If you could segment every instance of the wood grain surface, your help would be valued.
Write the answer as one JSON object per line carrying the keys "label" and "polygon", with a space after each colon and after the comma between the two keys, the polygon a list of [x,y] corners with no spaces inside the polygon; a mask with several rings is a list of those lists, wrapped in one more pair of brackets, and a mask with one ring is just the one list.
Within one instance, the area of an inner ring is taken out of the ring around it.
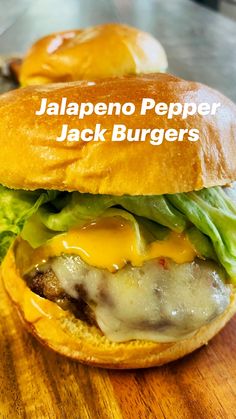
{"label": "wood grain surface", "polygon": [[147,370],[123,371],[110,371],[84,366],[66,359],[46,349],[24,330],[16,312],[12,308],[1,282],[0,287],[0,351],[1,355],[0,370],[0,419],[26,418],[33,419],[51,418],[86,419],[111,419],[130,418],[134,419],[179,418],[212,418],[236,418],[236,317],[228,325],[208,346],[201,349],[184,359],[160,368],[154,368]]}

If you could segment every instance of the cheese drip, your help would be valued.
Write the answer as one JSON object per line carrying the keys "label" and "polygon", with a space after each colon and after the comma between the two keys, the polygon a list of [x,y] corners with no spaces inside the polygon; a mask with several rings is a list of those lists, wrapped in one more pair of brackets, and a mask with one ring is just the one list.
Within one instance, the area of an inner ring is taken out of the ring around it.
{"label": "cheese drip", "polygon": [[19,246],[22,250],[19,262],[23,273],[29,272],[34,267],[42,264],[52,257],[59,256],[62,254],[71,254],[79,256],[89,265],[114,272],[124,267],[128,262],[133,266],[140,266],[146,261],[160,257],[167,257],[179,264],[193,261],[196,255],[195,251],[185,235],[172,232],[168,235],[166,239],[153,242],[142,249],[134,229],[130,222],[117,215],[113,217],[101,218],[94,221],[80,229],[74,228],[67,232],[56,236],[50,240],[44,245],[36,249],[32,249],[25,241]]}

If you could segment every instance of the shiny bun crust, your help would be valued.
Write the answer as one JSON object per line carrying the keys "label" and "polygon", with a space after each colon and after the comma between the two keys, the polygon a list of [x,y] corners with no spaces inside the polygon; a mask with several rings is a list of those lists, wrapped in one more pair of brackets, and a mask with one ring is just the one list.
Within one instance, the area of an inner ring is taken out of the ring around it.
{"label": "shiny bun crust", "polygon": [[[221,94],[199,83],[184,81],[169,74],[155,74],[105,79],[92,84],[86,81],[24,88],[9,92],[0,96],[0,184],[13,188],[32,190],[39,188],[71,191],[75,190],[94,194],[133,195],[146,195],[185,192],[213,186],[227,184],[236,179],[236,161],[235,157],[236,139],[236,106]],[[48,115],[36,116],[35,111],[39,109],[42,97],[50,101],[60,103],[62,97],[67,97],[69,102],[122,102],[132,101],[136,106],[136,113],[131,116],[98,116],[93,114],[81,120],[75,115]],[[170,128],[198,128],[200,132],[200,140],[196,142],[185,141],[181,142],[171,142],[165,141],[159,146],[151,145],[150,141],[140,142],[110,142],[110,135],[113,125],[123,123],[128,128],[162,128],[166,130]],[[201,116],[197,114],[182,120],[179,116],[169,120],[166,116],[159,116],[150,110],[146,116],[140,116],[138,110],[144,97],[151,97],[157,102],[178,102],[183,104],[187,102],[220,102],[221,106],[215,116]],[[97,123],[108,130],[105,142],[68,142],[57,142],[56,138],[61,132],[62,123],[74,128],[94,128]]]}
{"label": "shiny bun crust", "polygon": [[2,277],[7,292],[10,298],[16,307],[23,322],[30,332],[36,336],[44,345],[59,353],[83,363],[95,366],[118,369],[139,368],[143,368],[162,365],[182,357],[190,353],[205,344],[219,332],[236,312],[236,299],[232,291],[231,304],[223,314],[211,323],[202,327],[192,336],[184,340],[171,343],[158,343],[139,340],[122,343],[117,343],[111,342],[104,336],[100,332],[98,328],[89,325],[77,319],[70,313],[59,308],[56,303],[51,302],[36,295],[27,287],[25,282],[19,275],[15,263],[14,255],[11,249],[5,259],[2,266]]}
{"label": "shiny bun crust", "polygon": [[20,73],[20,82],[22,86],[79,80],[120,76],[129,74],[148,73],[152,72],[165,71],[167,67],[167,60],[165,52],[160,43],[153,37],[149,34],[132,27],[115,23],[110,23],[79,30],[75,30],[51,34],[37,41],[28,52],[23,62]]}

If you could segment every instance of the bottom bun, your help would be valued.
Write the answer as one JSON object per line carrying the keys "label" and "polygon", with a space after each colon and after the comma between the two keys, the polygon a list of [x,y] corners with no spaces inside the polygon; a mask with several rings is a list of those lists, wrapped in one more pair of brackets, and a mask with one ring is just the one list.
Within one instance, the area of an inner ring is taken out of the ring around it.
{"label": "bottom bun", "polygon": [[155,366],[159,366],[182,357],[190,353],[205,344],[219,332],[231,318],[236,311],[236,302],[235,293],[232,292],[230,304],[223,314],[209,324],[202,327],[194,334],[184,340],[168,343],[159,343],[148,341],[137,340],[121,343],[115,343],[108,340],[95,326],[91,326],[84,322],[74,317],[70,312],[62,310],[57,304],[40,297],[31,291],[27,286],[25,282],[20,276],[15,263],[14,253],[10,249],[2,265],[2,277],[7,293],[14,304],[17,308],[22,320],[30,332],[34,334],[43,344],[57,352],[85,364],[107,368],[119,369],[142,368]]}

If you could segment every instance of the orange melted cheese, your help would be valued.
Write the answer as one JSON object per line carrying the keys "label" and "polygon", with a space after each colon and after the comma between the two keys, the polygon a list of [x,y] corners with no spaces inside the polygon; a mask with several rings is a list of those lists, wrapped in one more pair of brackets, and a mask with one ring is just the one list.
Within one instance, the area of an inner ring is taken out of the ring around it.
{"label": "orange melted cheese", "polygon": [[146,261],[160,257],[167,257],[180,264],[194,260],[196,253],[185,235],[172,232],[163,240],[154,242],[147,246],[141,252],[135,232],[131,224],[127,221],[120,217],[110,217],[100,219],[79,229],[74,228],[67,232],[56,236],[49,241],[44,245],[34,250],[31,248],[24,259],[23,266],[23,272],[27,272],[35,266],[39,265],[47,261],[51,257],[67,254],[79,255],[87,264],[100,268],[105,268],[112,272],[122,268],[129,262],[134,266],[140,266]]}

